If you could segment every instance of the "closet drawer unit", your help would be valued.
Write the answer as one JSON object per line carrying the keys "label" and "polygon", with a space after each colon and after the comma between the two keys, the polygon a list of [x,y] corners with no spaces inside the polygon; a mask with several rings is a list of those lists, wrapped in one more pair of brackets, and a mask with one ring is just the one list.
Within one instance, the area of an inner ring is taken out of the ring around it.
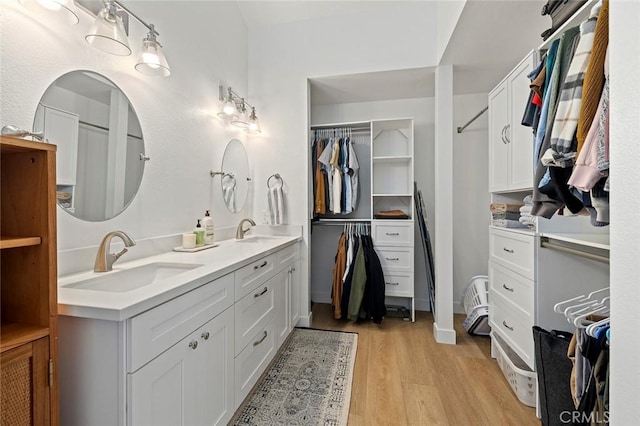
{"label": "closet drawer unit", "polygon": [[414,235],[412,223],[403,223],[384,221],[372,221],[372,238],[375,245],[396,246],[413,246]]}
{"label": "closet drawer unit", "polygon": [[490,305],[489,318],[492,331],[498,333],[521,358],[533,369],[534,367],[534,345],[532,332],[532,328],[534,324],[533,317],[524,313],[510,302],[491,289],[489,295]]}
{"label": "closet drawer unit", "polygon": [[265,370],[275,355],[277,348],[276,344],[277,340],[275,329],[274,321],[271,321],[251,336],[250,342],[246,347],[235,359],[235,407],[239,406]]}
{"label": "closet drawer unit", "polygon": [[535,264],[534,260],[535,252],[535,236],[520,234],[507,231],[497,230],[492,228],[490,231],[490,254],[492,259],[497,261],[512,270],[530,279],[535,279]]}
{"label": "closet drawer unit", "polygon": [[534,282],[515,273],[493,261],[489,261],[489,284],[492,291],[499,294],[510,301],[524,313],[531,316],[534,311]]}
{"label": "closet drawer unit", "polygon": [[213,281],[126,321],[127,335],[127,345],[130,349],[127,359],[127,372],[132,373],[217,315],[233,305],[233,273]]}
{"label": "closet drawer unit", "polygon": [[235,301],[238,301],[251,292],[257,287],[276,274],[276,270],[275,265],[277,261],[277,254],[271,254],[260,259],[240,269],[235,272]]}
{"label": "closet drawer unit", "polygon": [[413,272],[413,249],[394,247],[383,247],[377,246],[376,250],[382,267],[385,272]]}
{"label": "closet drawer unit", "polygon": [[385,289],[385,296],[409,297],[413,297],[414,291],[414,283],[413,274],[406,274],[384,273]]}
{"label": "closet drawer unit", "polygon": [[237,355],[251,340],[256,332],[269,322],[273,314],[275,303],[275,291],[276,279],[272,278],[249,294],[244,297],[234,305],[235,315],[235,354]]}
{"label": "closet drawer unit", "polygon": [[298,242],[281,250],[277,254],[277,258],[278,264],[280,268],[285,267],[299,258],[300,254],[300,248]]}

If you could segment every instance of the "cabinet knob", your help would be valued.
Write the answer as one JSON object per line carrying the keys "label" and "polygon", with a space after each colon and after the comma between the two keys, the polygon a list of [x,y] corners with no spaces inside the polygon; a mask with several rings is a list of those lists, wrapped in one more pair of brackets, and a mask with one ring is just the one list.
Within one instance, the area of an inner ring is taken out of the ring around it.
{"label": "cabinet knob", "polygon": [[398,286],[399,284],[399,282],[387,282],[384,284],[394,286]]}
{"label": "cabinet knob", "polygon": [[505,125],[502,129],[501,133],[501,137],[503,144],[507,144],[506,136],[505,134],[507,126]]}
{"label": "cabinet knob", "polygon": [[514,289],[506,286],[506,284],[503,284],[502,287],[506,290],[510,292],[514,292]]}
{"label": "cabinet knob", "polygon": [[210,336],[210,333],[208,331],[201,333],[201,338],[205,339],[203,340],[208,340]]}
{"label": "cabinet knob", "polygon": [[265,267],[268,263],[269,262],[265,261],[263,263],[259,265],[255,265],[253,269],[255,270]]}
{"label": "cabinet knob", "polygon": [[198,343],[198,341],[196,340],[192,340],[189,344],[189,348],[193,349],[193,350],[197,349]]}
{"label": "cabinet knob", "polygon": [[399,233],[397,232],[390,232],[392,233],[386,232],[388,233],[384,233],[388,236],[399,236]]}
{"label": "cabinet knob", "polygon": [[510,253],[514,253],[514,250],[512,249],[508,249],[505,247],[503,247],[503,251]]}
{"label": "cabinet knob", "polygon": [[505,128],[505,137],[506,143],[510,143],[512,141],[509,138],[508,131],[510,128],[510,124],[507,124]]}
{"label": "cabinet knob", "polygon": [[399,258],[390,258],[386,257],[384,258],[388,261],[399,261]]}

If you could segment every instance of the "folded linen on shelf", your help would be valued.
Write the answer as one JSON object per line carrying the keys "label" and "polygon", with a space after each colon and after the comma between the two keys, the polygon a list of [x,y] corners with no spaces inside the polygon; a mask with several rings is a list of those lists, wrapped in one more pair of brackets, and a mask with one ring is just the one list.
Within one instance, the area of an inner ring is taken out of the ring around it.
{"label": "folded linen on shelf", "polygon": [[377,219],[409,219],[409,217],[404,211],[400,210],[389,210],[387,211],[379,211],[374,214],[374,218]]}
{"label": "folded linen on shelf", "polygon": [[523,203],[491,203],[490,207],[490,211],[493,213],[504,212],[519,212],[520,207],[523,206]]}
{"label": "folded linen on shelf", "polygon": [[523,215],[529,215],[531,212],[532,208],[532,204],[526,204],[519,209],[520,214]]}
{"label": "folded linen on shelf", "polygon": [[492,225],[497,227],[510,228],[525,228],[528,226],[517,220],[513,220],[501,219],[499,220],[492,220]]}
{"label": "folded linen on shelf", "polygon": [[495,220],[502,219],[513,220],[517,220],[519,219],[521,215],[520,213],[512,212],[495,212],[497,213],[492,213],[492,219],[497,219]]}

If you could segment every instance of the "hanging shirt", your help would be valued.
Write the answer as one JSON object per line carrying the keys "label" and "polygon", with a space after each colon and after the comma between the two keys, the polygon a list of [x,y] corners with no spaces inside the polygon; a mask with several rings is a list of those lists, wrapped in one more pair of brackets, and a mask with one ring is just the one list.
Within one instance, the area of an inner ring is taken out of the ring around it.
{"label": "hanging shirt", "polygon": [[315,146],[316,155],[315,158],[316,162],[314,179],[315,183],[315,206],[314,213],[323,215],[326,214],[326,203],[324,181],[325,180],[323,171],[322,170],[322,166],[319,162],[324,149],[324,140],[317,140]]}
{"label": "hanging shirt", "polygon": [[332,298],[332,302],[334,309],[334,319],[342,319],[341,305],[343,286],[343,280],[342,278],[344,274],[346,263],[345,234],[342,232],[338,245],[335,264],[333,271]]}
{"label": "hanging shirt", "polygon": [[350,178],[351,188],[351,202],[352,210],[355,210],[357,208],[358,196],[358,178],[359,164],[353,146],[353,140],[348,145],[349,152],[348,161],[348,165]]}
{"label": "hanging shirt", "polygon": [[335,214],[340,214],[341,212],[342,181],[342,173],[340,169],[339,159],[340,151],[340,145],[339,140],[334,140],[333,145],[333,154],[331,160],[332,172],[333,176],[332,185],[332,203],[331,212]]}
{"label": "hanging shirt", "polygon": [[327,139],[325,145],[324,149],[321,155],[318,160],[321,164],[324,171],[327,177],[327,181],[328,199],[328,210],[332,212],[333,206],[333,193],[332,189],[333,183],[333,167],[331,164],[331,160],[333,156],[333,150],[334,148],[333,139]]}
{"label": "hanging shirt", "polygon": [[344,192],[343,198],[345,199],[345,213],[350,213],[354,210],[352,200],[352,185],[350,172],[349,165],[350,155],[350,151],[349,147],[351,144],[350,138],[345,138],[344,145],[344,161],[342,167],[344,182],[343,186]]}

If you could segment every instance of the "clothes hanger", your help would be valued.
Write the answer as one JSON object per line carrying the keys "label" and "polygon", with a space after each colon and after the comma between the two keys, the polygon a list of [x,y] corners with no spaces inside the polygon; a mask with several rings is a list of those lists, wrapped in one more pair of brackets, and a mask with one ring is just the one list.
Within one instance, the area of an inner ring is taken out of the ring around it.
{"label": "clothes hanger", "polygon": [[593,315],[606,315],[610,313],[610,309],[609,302],[610,298],[608,296],[604,298],[600,302],[584,308],[579,311],[571,313],[570,320],[577,328],[585,328],[589,325],[595,321],[588,320],[587,317]]}
{"label": "clothes hanger", "polygon": [[597,290],[592,292],[587,295],[582,295],[574,297],[558,303],[554,305],[554,311],[561,314],[565,314],[565,310],[570,307],[584,306],[586,304],[583,302],[593,301],[593,297],[602,293],[609,293],[609,287]]}
{"label": "clothes hanger", "polygon": [[590,336],[595,338],[598,330],[602,327],[607,326],[610,324],[610,318],[605,318],[605,319],[595,322],[591,324],[586,327],[586,333]]}

